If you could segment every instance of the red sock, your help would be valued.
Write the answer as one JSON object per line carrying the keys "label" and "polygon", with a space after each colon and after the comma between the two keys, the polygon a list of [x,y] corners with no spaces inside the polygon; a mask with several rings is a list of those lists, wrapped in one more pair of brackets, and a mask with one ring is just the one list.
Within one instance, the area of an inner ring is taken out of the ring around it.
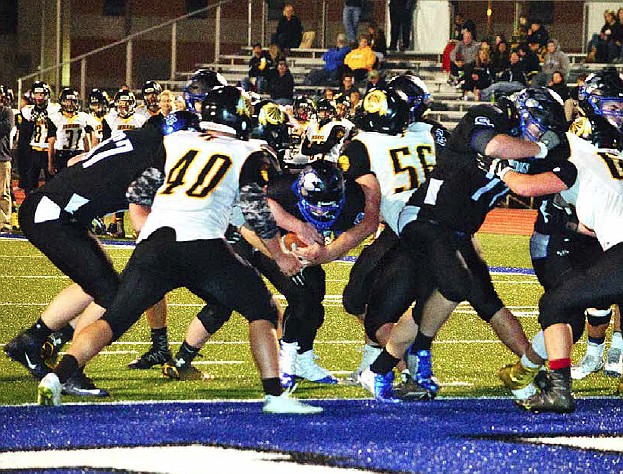
{"label": "red sock", "polygon": [[549,362],[549,366],[551,370],[558,370],[570,367],[571,365],[571,359],[569,358],[565,358],[561,359],[551,360]]}

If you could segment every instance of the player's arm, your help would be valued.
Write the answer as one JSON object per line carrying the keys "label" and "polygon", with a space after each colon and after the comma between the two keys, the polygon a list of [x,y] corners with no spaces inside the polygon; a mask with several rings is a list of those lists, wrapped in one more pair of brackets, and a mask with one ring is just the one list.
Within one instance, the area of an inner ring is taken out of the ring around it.
{"label": "player's arm", "polygon": [[49,136],[47,140],[48,144],[48,172],[51,174],[55,174],[56,171],[55,166],[55,150],[54,146],[56,141],[56,136]]}
{"label": "player's arm", "polygon": [[314,243],[323,244],[324,240],[313,225],[297,218],[288,212],[276,201],[274,199],[268,198],[268,202],[269,206],[278,226],[282,229],[295,233],[305,244],[310,245]]}
{"label": "player's arm", "polygon": [[240,190],[240,208],[248,225],[261,239],[283,273],[289,276],[295,275],[301,268],[301,264],[295,256],[283,252],[280,243],[280,236],[276,221],[268,204],[265,189],[271,176],[275,176],[278,168],[268,153],[262,152],[256,152],[251,154],[242,167],[239,180]]}
{"label": "player's arm", "polygon": [[164,182],[164,174],[158,168],[147,168],[141,175],[130,184],[126,193],[129,204],[129,215],[131,223],[136,232],[139,233],[150,212],[154,197],[158,189]]}
{"label": "player's arm", "polygon": [[520,173],[508,168],[502,168],[496,173],[513,192],[521,196],[530,197],[534,197],[557,193],[570,188],[575,182],[577,178],[577,168],[571,163],[567,161],[557,164],[552,170],[532,175]]}

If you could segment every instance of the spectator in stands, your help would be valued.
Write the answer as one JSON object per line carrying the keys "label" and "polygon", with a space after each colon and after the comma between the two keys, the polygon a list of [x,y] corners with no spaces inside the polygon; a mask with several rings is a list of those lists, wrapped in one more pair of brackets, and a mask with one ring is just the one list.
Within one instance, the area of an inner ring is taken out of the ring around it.
{"label": "spectator in stands", "polygon": [[622,33],[621,32],[621,25],[618,20],[616,13],[612,10],[609,9],[604,12],[604,18],[605,22],[593,44],[596,49],[596,62],[603,63],[610,63],[619,57],[620,47],[616,45],[617,40],[620,43]]}
{"label": "spectator in stands", "polygon": [[478,57],[471,75],[466,78],[462,86],[463,92],[463,100],[468,100],[472,98],[478,102],[480,99],[480,95],[482,90],[490,86],[492,82],[493,72],[493,67],[490,58],[489,48],[481,48],[478,53]]}
{"label": "spectator in stands", "polygon": [[472,35],[472,39],[475,41],[477,37],[476,32],[476,26],[474,21],[470,19],[465,20],[461,13],[456,13],[454,21],[454,30],[452,38],[458,42],[462,40],[464,31],[470,31]]}
{"label": "spectator in stands", "polygon": [[361,107],[362,103],[361,98],[361,92],[357,89],[350,92],[349,97],[349,106],[348,117],[354,117],[358,112]]}
{"label": "spectator in stands", "polygon": [[615,45],[617,46],[619,54],[613,60],[614,63],[619,63],[623,62],[623,8],[619,8],[617,12],[617,20],[619,25],[616,32],[614,36]]}
{"label": "spectator in stands", "polygon": [[2,85],[0,88],[0,235],[12,232],[11,222],[12,210],[11,190],[12,186],[11,175],[11,166],[12,158],[9,140],[11,131],[15,123],[14,118],[14,114],[8,96],[6,87]]}
{"label": "spectator in stands", "polygon": [[269,87],[271,98],[277,103],[283,105],[290,105],[293,103],[294,83],[294,79],[289,69],[285,59],[280,59],[277,65],[277,69],[271,73],[269,80]]}
{"label": "spectator in stands", "polygon": [[497,35],[500,37],[500,41],[497,41],[497,37],[491,56],[491,61],[492,71],[494,74],[498,74],[504,70],[509,66],[509,58],[510,52],[507,41],[505,40],[503,36]]}
{"label": "spectator in stands", "polygon": [[186,103],[184,97],[181,95],[176,95],[174,101],[175,110],[178,111],[186,110]]}
{"label": "spectator in stands", "polygon": [[333,104],[335,97],[335,92],[334,90],[330,88],[327,88],[323,90],[323,92],[322,97],[332,102]]}
{"label": "spectator in stands", "polygon": [[526,76],[529,81],[537,74],[541,71],[541,67],[539,59],[537,55],[526,43],[522,43],[517,48]]}
{"label": "spectator in stands", "polygon": [[340,87],[338,93],[335,98],[336,103],[343,101],[349,101],[351,91],[360,91],[355,85],[355,80],[352,72],[349,71],[344,73],[341,86]]}
{"label": "spectator in stands", "polygon": [[263,93],[266,92],[269,73],[272,66],[272,59],[268,52],[262,50],[262,47],[260,43],[255,43],[253,46],[251,58],[249,62],[249,67],[248,76],[242,80],[242,88],[247,91],[253,90],[259,93]]}
{"label": "spectator in stands", "polygon": [[531,85],[534,87],[546,86],[551,81],[553,73],[556,71],[560,71],[567,80],[570,70],[570,62],[568,56],[559,47],[558,41],[554,39],[550,39],[547,43],[547,51],[545,54],[540,74],[539,73],[532,78]]}
{"label": "spectator in stands", "polygon": [[363,0],[345,0],[343,11],[343,21],[348,42],[353,45],[356,41],[358,27],[362,11],[363,4]]}
{"label": "spectator in stands", "polygon": [[519,18],[517,28],[513,40],[516,40],[519,44],[526,42],[529,28],[527,16],[523,13]]}
{"label": "spectator in stands", "polygon": [[384,87],[386,84],[385,79],[383,78],[378,70],[372,70],[369,74],[369,80],[366,87],[366,94],[370,89]]}
{"label": "spectator in stands", "polygon": [[[526,41],[533,49],[539,55],[541,55],[546,46],[547,42],[549,39],[549,33],[542,24],[542,21],[539,19],[534,19],[531,21],[531,25],[527,35]],[[538,44],[538,49],[531,45],[535,45]]]}
{"label": "spectator in stands", "polygon": [[272,42],[277,44],[282,50],[288,50],[292,48],[298,48],[301,42],[303,34],[303,28],[300,19],[294,15],[294,7],[290,4],[285,4],[283,11],[283,15],[279,21],[276,33],[273,35]]}
{"label": "spectator in stands", "polygon": [[549,81],[547,86],[551,89],[558,93],[558,94],[564,102],[570,98],[570,92],[568,87],[566,81],[564,74],[560,71],[554,71],[551,81]]}
{"label": "spectator in stands", "polygon": [[349,46],[346,43],[346,36],[343,34],[337,34],[336,46],[327,50],[323,55],[323,59],[325,63],[324,68],[312,70],[304,80],[305,85],[337,84],[344,73],[344,60],[347,54],[351,51]]}
{"label": "spectator in stands", "polygon": [[576,118],[579,112],[578,105],[578,94],[581,87],[584,83],[587,77],[587,73],[580,73],[576,80],[576,85],[572,87],[569,91],[570,97],[564,102],[566,120],[570,123]]}
{"label": "spectator in stands", "polygon": [[389,51],[396,51],[398,48],[399,39],[401,39],[400,52],[410,48],[411,32],[412,28],[413,14],[416,4],[416,0],[389,0],[390,25],[391,24]]}
{"label": "spectator in stands", "polygon": [[474,41],[473,42],[472,33],[467,29],[463,34],[463,40],[459,42],[450,54],[451,66],[450,80],[453,85],[457,86],[463,81],[465,77],[471,75],[472,70],[477,57],[480,44]]}
{"label": "spectator in stands", "polygon": [[480,100],[485,101],[494,101],[501,95],[507,95],[525,88],[527,84],[527,79],[518,52],[514,49],[510,55],[510,66],[499,76],[498,81],[481,91]]}
{"label": "spectator in stands", "polygon": [[383,30],[379,28],[376,22],[370,21],[367,26],[370,42],[370,46],[375,53],[379,62],[382,61],[387,54],[387,45],[385,35]]}
{"label": "spectator in stands", "polygon": [[373,69],[377,61],[377,58],[369,45],[368,36],[362,35],[359,41],[359,47],[353,50],[346,55],[344,62],[344,64],[350,68],[354,76],[357,81],[362,81],[367,79],[369,71]]}

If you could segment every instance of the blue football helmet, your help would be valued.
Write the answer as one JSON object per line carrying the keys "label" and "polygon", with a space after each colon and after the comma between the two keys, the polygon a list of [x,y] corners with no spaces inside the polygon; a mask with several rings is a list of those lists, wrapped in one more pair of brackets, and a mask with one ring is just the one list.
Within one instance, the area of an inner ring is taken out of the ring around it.
{"label": "blue football helmet", "polygon": [[553,131],[561,135],[567,131],[568,127],[562,100],[558,94],[552,90],[545,87],[538,88],[528,88],[521,91],[514,95],[514,103],[519,119],[519,125],[521,136],[526,139],[533,141],[539,141],[545,132],[549,130]]}
{"label": "blue football helmet", "polygon": [[205,98],[209,91],[217,87],[225,86],[227,85],[227,81],[222,75],[215,71],[208,69],[200,69],[193,73],[183,89],[183,94],[188,110],[200,113],[201,104]]}
{"label": "blue football helmet", "polygon": [[432,102],[431,95],[423,81],[418,77],[411,74],[402,74],[391,79],[387,85],[388,87],[402,92],[406,95],[410,113],[409,119],[409,123],[419,122],[426,111]]}
{"label": "blue football helmet", "polygon": [[293,189],[298,199],[298,207],[304,218],[320,231],[327,230],[332,226],[339,216],[345,204],[345,187],[344,180],[341,170],[333,163],[322,160],[317,160],[308,165],[300,172],[298,180],[293,183]]}
{"label": "blue football helmet", "polygon": [[578,93],[579,105],[582,110],[587,116],[594,115],[598,115],[602,116],[619,129],[623,128],[623,81],[614,67],[608,67],[601,71],[590,74],[584,83],[579,89]]}

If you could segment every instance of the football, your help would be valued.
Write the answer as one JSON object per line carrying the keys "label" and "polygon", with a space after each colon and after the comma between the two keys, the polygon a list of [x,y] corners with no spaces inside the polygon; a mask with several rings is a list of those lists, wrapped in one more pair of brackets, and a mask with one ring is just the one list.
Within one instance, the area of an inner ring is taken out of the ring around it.
{"label": "football", "polygon": [[307,246],[295,233],[290,232],[282,236],[282,243],[285,250],[290,251],[296,250],[298,248],[303,248]]}

